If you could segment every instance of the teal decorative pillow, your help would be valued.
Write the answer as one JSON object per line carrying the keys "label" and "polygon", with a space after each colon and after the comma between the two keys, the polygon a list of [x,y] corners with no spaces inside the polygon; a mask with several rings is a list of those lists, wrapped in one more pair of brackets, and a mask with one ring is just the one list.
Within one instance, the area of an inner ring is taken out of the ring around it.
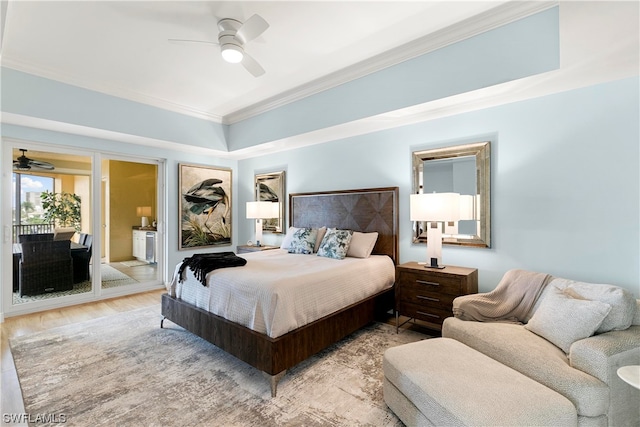
{"label": "teal decorative pillow", "polygon": [[317,229],[307,228],[300,228],[294,232],[291,242],[289,246],[288,253],[303,254],[311,254],[313,253],[317,236]]}
{"label": "teal decorative pillow", "polygon": [[335,259],[343,259],[346,257],[353,234],[353,230],[340,230],[328,228],[316,255]]}

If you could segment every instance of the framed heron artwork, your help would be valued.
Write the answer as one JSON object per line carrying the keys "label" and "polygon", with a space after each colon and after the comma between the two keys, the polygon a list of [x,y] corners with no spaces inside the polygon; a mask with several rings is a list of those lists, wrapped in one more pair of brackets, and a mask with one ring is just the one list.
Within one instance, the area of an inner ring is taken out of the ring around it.
{"label": "framed heron artwork", "polygon": [[231,203],[232,169],[199,165],[179,164],[179,189],[180,193],[179,202],[180,225],[179,234],[179,250],[216,246],[230,245],[232,232],[231,215],[232,210]]}

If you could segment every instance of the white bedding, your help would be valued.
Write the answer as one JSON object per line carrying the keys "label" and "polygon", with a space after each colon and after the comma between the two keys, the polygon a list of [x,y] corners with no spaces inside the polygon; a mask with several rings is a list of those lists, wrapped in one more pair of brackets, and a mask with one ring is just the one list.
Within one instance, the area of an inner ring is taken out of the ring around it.
{"label": "white bedding", "polygon": [[189,268],[185,269],[185,280],[181,283],[176,279],[180,264],[176,267],[169,291],[171,295],[191,304],[273,338],[277,337],[361,300],[393,285],[395,278],[394,264],[388,256],[373,255],[365,259],[348,257],[342,260],[331,259],[314,255],[290,254],[285,250],[276,249],[238,255],[247,259],[246,266],[217,269],[208,274],[206,287],[199,282]]}

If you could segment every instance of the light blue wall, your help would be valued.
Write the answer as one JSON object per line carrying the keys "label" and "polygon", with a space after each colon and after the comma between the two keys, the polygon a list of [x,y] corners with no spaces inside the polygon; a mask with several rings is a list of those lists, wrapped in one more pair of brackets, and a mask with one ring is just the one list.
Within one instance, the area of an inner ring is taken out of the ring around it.
{"label": "light blue wall", "polygon": [[[446,264],[478,267],[481,292],[493,289],[506,270],[518,268],[547,272],[556,276],[597,283],[612,283],[625,287],[640,298],[640,115],[640,80],[636,77],[390,130],[242,161],[238,163],[239,194],[236,200],[242,205],[251,198],[254,173],[286,169],[287,193],[393,186],[400,187],[400,261],[423,260],[426,256],[426,246],[412,244],[408,200],[411,189],[411,154],[412,150],[485,140],[492,140],[492,249],[480,249],[444,246],[443,258]],[[243,242],[253,238],[253,222],[240,218],[238,241]],[[265,234],[264,243],[279,243],[279,237]]]}
{"label": "light blue wall", "polygon": [[559,10],[555,7],[550,9],[412,59],[267,112],[233,124],[229,129],[229,149],[235,150],[261,143],[332,126],[486,87],[557,69],[560,65],[559,42]]}
{"label": "light blue wall", "polygon": [[1,103],[3,112],[110,131],[167,141],[177,142],[216,150],[227,151],[226,126],[214,122],[185,115],[66,84],[3,67],[1,71],[2,79]]}

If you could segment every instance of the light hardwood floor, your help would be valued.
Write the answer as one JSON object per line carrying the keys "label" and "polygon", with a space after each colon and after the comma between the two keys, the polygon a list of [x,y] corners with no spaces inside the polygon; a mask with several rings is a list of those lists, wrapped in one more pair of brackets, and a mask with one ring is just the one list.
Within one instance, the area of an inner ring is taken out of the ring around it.
{"label": "light hardwood floor", "polygon": [[19,383],[9,344],[9,340],[15,337],[26,335],[60,326],[71,324],[153,305],[160,303],[161,295],[166,291],[162,289],[133,295],[105,300],[20,316],[7,318],[0,326],[0,349],[1,381],[0,414],[21,414],[25,412]]}

